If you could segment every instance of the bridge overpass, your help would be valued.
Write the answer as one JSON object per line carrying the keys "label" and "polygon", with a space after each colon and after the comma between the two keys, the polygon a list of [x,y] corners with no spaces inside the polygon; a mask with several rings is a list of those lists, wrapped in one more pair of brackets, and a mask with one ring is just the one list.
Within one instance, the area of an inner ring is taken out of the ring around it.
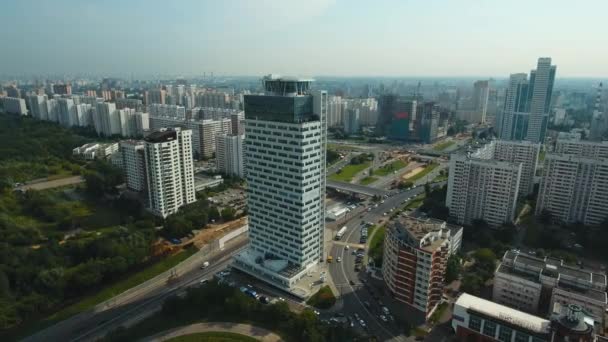
{"label": "bridge overpass", "polygon": [[328,179],[326,182],[326,187],[346,192],[356,193],[368,196],[375,196],[373,195],[382,196],[388,193],[386,190],[378,189],[362,185],[330,180]]}

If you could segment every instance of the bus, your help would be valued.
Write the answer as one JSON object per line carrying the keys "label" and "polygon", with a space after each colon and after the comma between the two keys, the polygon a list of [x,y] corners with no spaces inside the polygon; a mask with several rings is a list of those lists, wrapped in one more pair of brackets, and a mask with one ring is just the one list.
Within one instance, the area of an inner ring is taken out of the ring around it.
{"label": "bus", "polygon": [[343,226],[337,233],[335,237],[335,240],[340,240],[343,236],[345,233],[347,229],[347,226]]}

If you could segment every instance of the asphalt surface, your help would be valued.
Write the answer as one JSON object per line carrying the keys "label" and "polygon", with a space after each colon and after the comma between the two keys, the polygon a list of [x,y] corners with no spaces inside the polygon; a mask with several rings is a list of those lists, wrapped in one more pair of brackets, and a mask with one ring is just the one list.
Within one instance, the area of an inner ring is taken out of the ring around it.
{"label": "asphalt surface", "polygon": [[[400,341],[407,340],[398,325],[393,322],[383,322],[380,318],[380,305],[374,298],[372,294],[361,281],[369,282],[367,275],[362,272],[355,272],[355,257],[352,253],[353,249],[345,250],[344,244],[358,245],[360,241],[360,226],[362,221],[376,224],[381,220],[386,221],[390,215],[389,211],[393,208],[400,208],[408,203],[408,198],[412,199],[417,195],[425,191],[423,186],[419,186],[387,198],[375,208],[370,211],[365,211],[363,217],[359,216],[353,218],[344,224],[348,227],[347,232],[339,243],[334,243],[330,253],[335,261],[329,265],[329,272],[336,287],[339,291],[342,308],[341,312],[348,316],[352,316],[356,312],[365,322],[368,329],[363,329],[367,334],[375,336],[381,341],[391,340]],[[433,186],[443,186],[445,182],[433,184]],[[356,322],[355,327],[361,330],[361,326]],[[335,262],[339,256],[343,261]],[[352,279],[354,285],[349,284]],[[387,212],[386,217],[382,214]]]}
{"label": "asphalt surface", "polygon": [[228,244],[224,250],[219,252],[209,259],[210,266],[204,269],[196,268],[189,272],[181,275],[176,280],[134,298],[126,304],[117,306],[100,312],[90,310],[67,320],[58,323],[23,340],[28,341],[93,341],[104,336],[109,332],[121,326],[128,321],[134,321],[138,318],[143,318],[161,307],[164,299],[185,289],[190,286],[196,285],[203,279],[211,278],[215,272],[224,268],[231,262],[232,256],[237,253],[247,244],[247,240],[241,240],[232,244]]}

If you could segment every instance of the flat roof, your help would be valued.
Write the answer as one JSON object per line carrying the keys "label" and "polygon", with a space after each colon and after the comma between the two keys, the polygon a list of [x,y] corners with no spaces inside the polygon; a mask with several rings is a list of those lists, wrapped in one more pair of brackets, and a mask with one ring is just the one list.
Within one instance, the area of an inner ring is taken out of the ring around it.
{"label": "flat roof", "polygon": [[605,304],[607,303],[607,296],[606,292],[600,291],[593,289],[584,289],[562,281],[559,281],[556,289],[563,290],[561,291],[575,293],[580,295],[594,300],[599,301]]}
{"label": "flat roof", "polygon": [[548,333],[550,330],[550,321],[497,303],[488,300],[473,296],[463,292],[454,304],[470,310],[475,311],[493,318],[497,320],[509,323],[537,333]]}
{"label": "flat roof", "polygon": [[175,131],[170,130],[166,130],[164,131],[157,131],[153,132],[147,136],[145,137],[145,141],[153,143],[157,143],[171,141],[176,139],[177,135]]}

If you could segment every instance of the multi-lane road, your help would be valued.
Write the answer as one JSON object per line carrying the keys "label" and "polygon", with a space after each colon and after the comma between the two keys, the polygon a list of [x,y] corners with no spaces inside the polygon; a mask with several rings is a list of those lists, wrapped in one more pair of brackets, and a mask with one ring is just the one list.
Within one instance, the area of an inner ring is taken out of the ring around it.
{"label": "multi-lane road", "polygon": [[[335,285],[338,290],[342,307],[341,311],[348,315],[358,314],[366,323],[368,334],[377,336],[382,341],[390,340],[401,341],[406,340],[402,330],[393,322],[383,322],[380,318],[380,305],[371,292],[375,290],[362,282],[369,282],[367,275],[355,271],[355,257],[351,252],[360,246],[360,228],[361,222],[368,222],[377,223],[381,220],[387,220],[390,214],[384,215],[394,208],[401,208],[417,195],[424,192],[424,187],[420,186],[384,199],[377,207],[372,207],[371,211],[365,211],[363,217],[359,216],[353,218],[344,224],[348,227],[347,232],[340,242],[335,242],[329,253],[335,261],[339,256],[342,261],[329,264],[329,272]],[[435,186],[443,186],[445,182],[433,184]],[[349,245],[349,249],[345,250],[345,245]]]}
{"label": "multi-lane road", "polygon": [[151,291],[144,291],[140,295],[134,296],[126,303],[112,307],[102,311],[90,310],[58,323],[23,340],[25,341],[94,341],[104,336],[109,332],[127,323],[143,318],[161,308],[164,299],[200,282],[200,280],[212,277],[214,273],[228,266],[233,256],[241,250],[247,243],[246,239],[236,239],[232,242],[228,242],[224,250],[211,254],[208,259],[210,266],[203,269],[197,267],[187,273],[178,276],[175,281],[167,282]]}

